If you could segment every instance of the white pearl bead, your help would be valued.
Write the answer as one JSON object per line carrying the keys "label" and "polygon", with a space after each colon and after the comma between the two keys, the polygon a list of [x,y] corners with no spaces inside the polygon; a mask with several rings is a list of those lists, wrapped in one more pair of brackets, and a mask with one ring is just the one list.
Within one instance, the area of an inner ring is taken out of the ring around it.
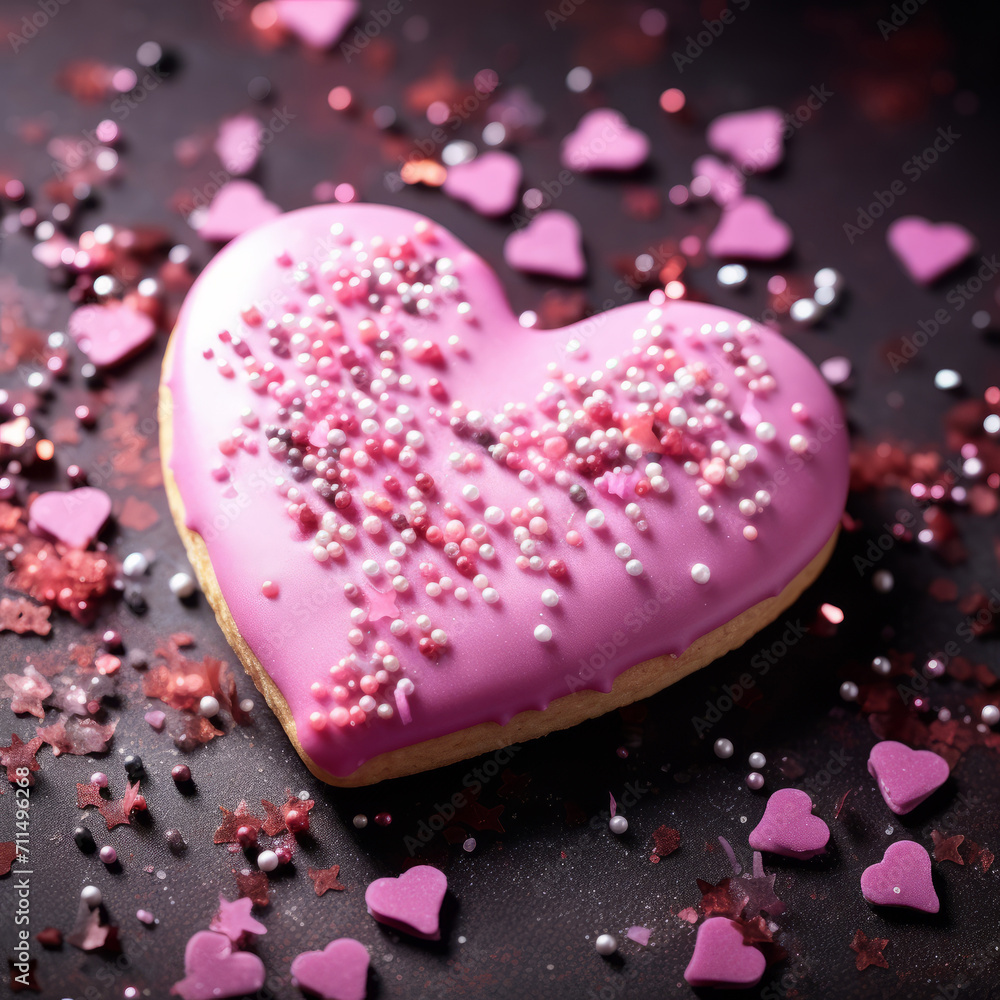
{"label": "white pearl bead", "polygon": [[851,681],[844,681],[840,687],[840,696],[846,701],[853,701],[858,697],[859,691],[858,685]]}
{"label": "white pearl bead", "polygon": [[260,852],[257,858],[257,865],[260,870],[266,872],[270,872],[274,870],[278,867],[279,861],[277,854],[273,851],[269,850],[265,850]]}
{"label": "white pearl bead", "polygon": [[711,523],[714,519],[714,509],[707,505],[701,505],[698,510],[698,516],[701,521],[705,523]]}
{"label": "white pearl bead", "polygon": [[179,572],[170,577],[169,584],[169,588],[174,596],[182,599],[189,597],[195,592],[196,586],[195,582],[191,575],[185,572]]}
{"label": "white pearl bead", "polygon": [[557,592],[551,589],[546,589],[541,594],[541,600],[544,605],[551,608],[557,606],[559,602],[559,596]]}
{"label": "white pearl bead", "polygon": [[981,719],[983,723],[989,726],[996,725],[1000,720],[1000,708],[992,704],[985,705],[981,712]]}
{"label": "white pearl bead", "polygon": [[493,506],[488,506],[484,512],[483,516],[487,523],[493,525],[499,525],[504,519],[504,513],[499,507]]}
{"label": "white pearl bead", "polygon": [[725,738],[721,738],[715,741],[713,748],[715,755],[722,759],[726,759],[732,756],[734,752],[734,747],[731,741]]}
{"label": "white pearl bead", "polygon": [[534,637],[540,642],[548,642],[552,639],[553,635],[551,628],[547,625],[541,624],[534,628]]}
{"label": "white pearl bead", "polygon": [[695,563],[691,569],[691,574],[692,578],[696,583],[703,584],[708,584],[710,577],[710,570],[708,566],[702,563]]}
{"label": "white pearl bead", "polygon": [[480,494],[479,488],[472,484],[467,484],[462,489],[462,494],[465,500],[472,502],[478,499]]}
{"label": "white pearl bead", "polygon": [[211,718],[219,714],[220,708],[220,704],[217,698],[209,695],[201,698],[199,705],[199,714],[207,718]]}
{"label": "white pearl bead", "polygon": [[[498,602],[500,597],[499,592],[493,588],[487,587],[482,592],[482,596],[484,601],[489,604],[494,604]],[[465,597],[459,597],[459,592],[457,590],[455,596],[464,601]],[[463,588],[463,593],[465,593]]]}
{"label": "white pearl bead", "polygon": [[363,560],[362,567],[363,570],[368,576],[373,577],[379,574],[380,570],[378,563],[373,559]]}
{"label": "white pearl bead", "polygon": [[623,815],[616,815],[609,820],[609,828],[612,833],[620,836],[627,832],[628,828],[628,821]]}
{"label": "white pearl bead", "polygon": [[448,641],[448,635],[443,629],[433,629],[430,634],[430,638],[439,645],[446,645]]}
{"label": "white pearl bead", "polygon": [[586,524],[593,529],[597,529],[603,526],[605,522],[605,515],[599,508],[593,508],[587,511],[585,518]]}
{"label": "white pearl bead", "polygon": [[607,934],[600,934],[595,941],[595,948],[598,954],[606,957],[614,954],[618,949],[618,944],[617,940],[613,935]]}
{"label": "white pearl bead", "polygon": [[358,814],[353,817],[352,824],[357,829],[363,829],[367,826],[368,822],[367,816],[363,814]]}
{"label": "white pearl bead", "polygon": [[631,555],[631,549],[629,545],[623,542],[616,544],[614,552],[619,559],[628,559]]}
{"label": "white pearl bead", "polygon": [[122,563],[122,570],[125,576],[132,578],[140,577],[146,573],[149,567],[149,562],[145,555],[140,552],[132,552],[126,556]]}
{"label": "white pearl bead", "polygon": [[626,564],[625,568],[628,574],[634,576],[640,576],[643,572],[643,565],[639,559],[630,559]]}
{"label": "white pearl bead", "polygon": [[81,898],[86,904],[92,908],[99,906],[103,899],[103,895],[100,889],[93,885],[86,885],[81,892]]}
{"label": "white pearl bead", "polygon": [[749,755],[748,762],[751,767],[755,770],[759,770],[766,765],[766,758],[764,754],[760,752],[754,752]]}
{"label": "white pearl bead", "polygon": [[757,438],[763,442],[768,442],[773,441],[776,435],[776,428],[771,422],[762,421],[755,427],[755,434]]}

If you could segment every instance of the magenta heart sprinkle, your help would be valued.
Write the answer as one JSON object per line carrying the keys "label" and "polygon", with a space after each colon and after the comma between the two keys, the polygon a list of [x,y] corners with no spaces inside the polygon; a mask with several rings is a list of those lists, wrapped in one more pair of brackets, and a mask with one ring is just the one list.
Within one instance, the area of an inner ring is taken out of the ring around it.
{"label": "magenta heart sprinkle", "polygon": [[364,945],[352,938],[340,938],[332,941],[321,951],[309,951],[296,955],[291,964],[291,975],[295,985],[326,1000],[362,1000],[366,997],[369,954]]}
{"label": "magenta heart sprinkle", "polygon": [[507,262],[513,268],[530,273],[544,274],[566,279],[579,279],[587,272],[581,246],[581,231],[578,221],[566,212],[551,210],[538,214],[526,227],[511,234],[505,242],[504,255]]}
{"label": "magenta heart sprinkle", "polygon": [[266,978],[264,965],[260,958],[248,952],[234,952],[232,943],[226,935],[208,931],[198,931],[190,938],[185,949],[185,977],[171,987],[170,994],[182,996],[183,1000],[219,1000],[256,992],[263,986]]}
{"label": "magenta heart sprinkle", "polygon": [[229,181],[220,188],[213,199],[198,228],[199,235],[210,241],[225,242],[281,214],[280,208],[265,198],[260,188],[251,181],[237,179]]}
{"label": "magenta heart sprinkle", "polygon": [[892,844],[885,851],[883,860],[865,869],[861,877],[860,883],[863,896],[868,902],[876,905],[908,907],[930,913],[939,913],[940,903],[933,885],[931,858],[926,849],[916,842],[903,840]]}
{"label": "magenta heart sprinkle", "polygon": [[887,240],[890,247],[913,280],[919,284],[930,284],[965,260],[976,248],[977,244],[974,236],[963,227],[953,223],[943,223],[935,224],[920,216],[909,216],[900,218],[891,223],[887,230]]}
{"label": "magenta heart sprinkle", "polygon": [[38,495],[29,507],[29,529],[37,535],[59,541],[74,549],[85,549],[94,541],[111,513],[111,499],[104,491],[93,487],[82,487],[69,491],[52,491]]}
{"label": "magenta heart sprinkle", "polygon": [[756,948],[745,943],[739,925],[726,917],[713,917],[708,919],[698,928],[693,955],[684,973],[684,977],[688,984],[693,987],[746,988],[754,986],[761,980],[766,964],[765,956]]}
{"label": "magenta heart sprinkle", "polygon": [[648,159],[650,148],[649,139],[644,133],[629,126],[623,115],[611,109],[597,109],[587,113],[580,121],[576,129],[563,140],[561,151],[561,161],[566,168],[582,172],[593,171],[631,171],[642,165]]}
{"label": "magenta heart sprinkle", "polygon": [[877,744],[872,748],[868,763],[868,771],[877,780],[879,789],[885,802],[894,813],[901,815],[909,812],[926,799],[948,779],[950,771],[947,761],[936,753],[926,750],[913,750],[899,742],[887,740]]}
{"label": "magenta heart sprinkle", "polygon": [[784,115],[776,108],[762,108],[750,111],[727,113],[717,118],[709,125],[706,136],[709,146],[717,152],[725,154],[746,171],[765,172],[776,166],[783,158]]}
{"label": "magenta heart sprinkle", "polygon": [[447,878],[440,870],[431,866],[422,865],[411,868],[397,878],[386,877],[375,880],[367,888],[365,898],[368,911],[379,922],[422,938],[436,940],[440,938],[439,914],[447,888]]}
{"label": "magenta heart sprinkle", "polygon": [[713,257],[761,260],[773,260],[784,256],[792,246],[793,238],[791,229],[786,223],[774,216],[771,207],[762,199],[752,196],[742,196],[729,201],[724,208],[718,224],[706,241],[706,248]]}
{"label": "magenta heart sprinkle", "polygon": [[470,162],[455,165],[449,168],[443,187],[446,194],[465,203],[484,216],[495,217],[511,211],[516,204],[522,173],[520,162],[511,154],[500,151],[491,151],[482,154]]}
{"label": "magenta heart sprinkle", "polygon": [[94,365],[100,368],[109,368],[132,356],[150,343],[155,336],[156,328],[152,319],[144,313],[120,303],[110,303],[102,305],[92,304],[79,307],[70,315],[67,330],[80,349]]}
{"label": "magenta heart sprinkle", "polygon": [[812,814],[812,801],[807,793],[799,789],[785,788],[775,792],[769,797],[762,819],[749,835],[749,845],[756,851],[765,851],[793,858],[808,859],[824,852],[829,839],[829,828],[825,822]]}

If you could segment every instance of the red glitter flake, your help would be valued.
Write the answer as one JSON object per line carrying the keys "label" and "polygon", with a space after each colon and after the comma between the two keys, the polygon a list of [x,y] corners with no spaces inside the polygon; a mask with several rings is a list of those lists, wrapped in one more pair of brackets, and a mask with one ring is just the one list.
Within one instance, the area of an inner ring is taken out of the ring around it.
{"label": "red glitter flake", "polygon": [[523,799],[525,792],[531,781],[531,776],[527,774],[517,774],[508,768],[501,773],[502,783],[496,793],[502,798],[514,798]]}
{"label": "red glitter flake", "polygon": [[202,716],[186,714],[168,727],[168,733],[180,749],[187,751],[204,744],[216,737],[224,735],[224,731],[214,726],[210,720]]}
{"label": "red glitter flake", "polygon": [[53,751],[57,756],[61,754],[82,755],[106,751],[116,729],[117,719],[103,725],[90,718],[72,717],[67,721],[60,720],[49,727],[38,727],[36,734],[53,747]]}
{"label": "red glitter flake", "polygon": [[341,891],[347,888],[338,880],[340,865],[334,865],[327,869],[308,869],[308,875],[314,884],[316,895],[321,896],[330,890]]}
{"label": "red glitter flake", "polygon": [[32,666],[27,665],[23,674],[4,674],[4,681],[11,694],[11,710],[15,713],[28,713],[40,719],[44,719],[45,711],[42,701],[53,693],[53,689],[45,678]]}
{"label": "red glitter flake", "polygon": [[51,949],[57,949],[61,947],[63,942],[63,936],[61,931],[57,928],[51,926],[42,929],[35,935],[36,939],[43,947]]}
{"label": "red glitter flake", "polygon": [[23,598],[16,599],[2,598],[0,602],[0,631],[12,631],[18,634],[31,632],[40,636],[48,635],[51,630],[50,616],[51,608],[44,605],[36,605]]}
{"label": "red glitter flake", "polygon": [[235,874],[239,897],[250,898],[256,907],[266,907],[269,903],[269,886],[268,875],[264,872],[239,873]]}
{"label": "red glitter flake", "polygon": [[91,783],[77,783],[77,809],[84,809],[90,806],[101,807],[106,800],[100,794],[101,790],[98,785]]}
{"label": "red glitter flake", "polygon": [[[13,783],[18,780],[17,769],[26,769],[30,772],[35,772],[41,769],[36,757],[37,752],[44,741],[42,737],[35,736],[25,744],[17,734],[12,734],[10,746],[0,746],[0,766],[6,767],[9,781]],[[29,783],[33,783],[33,777],[29,773]]]}
{"label": "red glitter flake", "polygon": [[263,830],[268,836],[275,837],[285,828],[285,823],[283,811],[277,806],[268,800],[262,800],[261,803],[265,810],[266,814],[266,818],[263,824]]}
{"label": "red glitter flake", "polygon": [[889,943],[888,939],[868,938],[861,929],[857,929],[849,948],[856,953],[856,966],[858,971],[862,971],[873,965],[883,968],[888,969],[889,965],[883,954]]}
{"label": "red glitter flake", "polygon": [[250,813],[247,808],[245,800],[240,802],[233,812],[223,807],[219,807],[224,817],[223,822],[215,832],[213,842],[217,844],[226,843],[238,843],[237,831],[240,827],[247,826],[258,832],[264,823],[260,818]]}
{"label": "red glitter flake", "polygon": [[834,819],[839,819],[841,813],[846,803],[846,801],[852,789],[848,789],[844,794],[839,801],[834,813]]}
{"label": "red glitter flake", "polygon": [[700,879],[696,880],[699,889],[702,893],[701,907],[706,916],[727,916],[735,919],[741,914],[749,898],[741,884],[741,880],[727,877],[722,880],[717,886]]}
{"label": "red glitter flake", "polygon": [[652,834],[654,842],[654,853],[659,857],[665,857],[671,854],[679,848],[681,842],[681,838],[678,831],[665,825],[661,825]]}
{"label": "red glitter flake", "polygon": [[15,842],[0,842],[0,877],[7,875],[11,870],[13,862],[18,855],[17,847]]}
{"label": "red glitter flake", "polygon": [[140,781],[136,781],[134,785],[126,782],[126,792],[122,800],[102,799],[99,805],[99,811],[105,820],[108,831],[119,825],[130,825],[131,812],[138,807]]}
{"label": "red glitter flake", "polygon": [[938,830],[932,830],[931,835],[934,846],[933,856],[937,862],[951,861],[959,865],[966,864],[957,850],[965,839],[964,835],[956,835],[946,838]]}

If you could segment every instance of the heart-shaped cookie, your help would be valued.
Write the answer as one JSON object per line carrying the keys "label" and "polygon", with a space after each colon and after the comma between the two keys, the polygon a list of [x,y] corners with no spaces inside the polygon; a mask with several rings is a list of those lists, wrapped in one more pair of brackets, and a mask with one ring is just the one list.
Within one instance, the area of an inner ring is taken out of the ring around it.
{"label": "heart-shaped cookie", "polygon": [[501,151],[487,151],[469,162],[455,165],[449,168],[443,187],[445,193],[467,204],[481,214],[488,216],[499,216],[511,211],[516,204],[522,173],[520,161],[511,154]]}
{"label": "heart-shaped cookie", "polygon": [[887,240],[890,247],[913,280],[919,284],[930,284],[965,260],[976,248],[977,244],[974,236],[963,227],[953,223],[933,223],[919,216],[906,216],[893,221],[887,229]]}
{"label": "heart-shaped cookie", "polygon": [[847,442],[840,408],[821,376],[788,340],[730,311],[691,301],[636,302],[554,331],[521,327],[489,266],[449,233],[413,213],[376,205],[329,205],[293,212],[237,240],[207,266],[183,306],[165,364],[161,425],[167,494],[199,579],[231,643],[315,775],[338,784],[358,784],[439,765],[552,731],[649,695],[737,645],[786,607],[816,575],[830,552],[847,490]]}
{"label": "heart-shaped cookie", "polygon": [[332,941],[321,951],[304,952],[296,956],[291,963],[291,974],[294,985],[325,1000],[364,1000],[367,994],[367,979],[370,955],[364,945],[352,938],[340,938]]}
{"label": "heart-shaped cookie", "polygon": [[862,874],[860,882],[863,897],[869,902],[877,905],[907,907],[930,913],[937,913],[941,905],[933,886],[931,858],[924,846],[912,841],[899,841],[890,845],[886,850],[882,861],[868,867]]}
{"label": "heart-shaped cookie", "polygon": [[749,835],[749,845],[756,851],[765,851],[793,858],[808,859],[824,852],[830,836],[829,827],[822,819],[812,814],[812,800],[806,792],[791,787],[775,791],[769,798],[762,819]]}
{"label": "heart-shaped cookie", "polygon": [[265,982],[265,968],[260,958],[248,952],[234,951],[232,942],[226,935],[212,931],[198,931],[190,938],[185,949],[185,977],[171,987],[170,994],[182,996],[183,1000],[218,1000],[222,998],[239,997],[258,991]]}
{"label": "heart-shaped cookie", "polygon": [[699,926],[692,957],[684,973],[685,980],[691,987],[711,987],[727,989],[749,988],[758,984],[766,967],[766,959],[759,949],[745,942],[739,926],[736,922],[724,917],[711,917]]}
{"label": "heart-shaped cookie", "polygon": [[439,869],[424,864],[409,869],[397,878],[386,877],[378,879],[369,884],[365,896],[366,905],[369,912],[379,922],[424,939],[438,940],[440,936],[439,917],[441,908],[447,889],[447,878]]}
{"label": "heart-shaped cookie", "polygon": [[885,740],[875,745],[871,750],[868,763],[869,773],[877,780],[879,789],[885,802],[894,813],[901,815],[911,811],[945,783],[950,773],[950,768],[946,760],[931,750],[913,750],[900,742]]}
{"label": "heart-shaped cookie", "polygon": [[706,241],[706,248],[711,255],[717,258],[733,258],[757,260],[770,260],[782,257],[791,247],[793,239],[790,227],[774,215],[770,206],[762,199],[752,196],[740,196],[727,202],[717,225]]}
{"label": "heart-shaped cookie", "polygon": [[774,168],[783,158],[783,135],[785,127],[784,116],[777,108],[762,108],[749,111],[727,113],[710,122],[706,136],[709,146],[717,152],[726,154],[738,165],[746,171],[764,172]]}
{"label": "heart-shaped cookie", "polygon": [[85,549],[94,541],[110,515],[112,507],[111,499],[104,491],[94,487],[82,487],[68,491],[52,491],[40,494],[33,500],[29,509],[29,528],[35,534],[62,542],[71,548]]}

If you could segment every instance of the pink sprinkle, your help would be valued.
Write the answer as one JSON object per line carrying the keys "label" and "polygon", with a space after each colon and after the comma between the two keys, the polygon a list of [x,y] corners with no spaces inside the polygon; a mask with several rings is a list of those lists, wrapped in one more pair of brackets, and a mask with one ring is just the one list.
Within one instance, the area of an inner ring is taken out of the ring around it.
{"label": "pink sprinkle", "polygon": [[692,924],[696,923],[698,919],[698,914],[696,910],[690,906],[679,911],[677,915],[680,919]]}
{"label": "pink sprinkle", "polygon": [[405,692],[398,688],[394,691],[396,707],[401,721],[405,724],[409,724],[412,720],[412,715],[410,710]]}
{"label": "pink sprinkle", "polygon": [[828,603],[823,603],[820,608],[822,614],[831,624],[841,624],[845,618],[844,613],[840,608]]}
{"label": "pink sprinkle", "polygon": [[144,717],[146,722],[156,731],[160,731],[164,728],[166,716],[164,712],[158,710],[154,710],[146,713]]}
{"label": "pink sprinkle", "polygon": [[154,923],[155,919],[154,915],[150,912],[144,909],[139,909],[136,913],[136,918],[145,924],[150,925]]}
{"label": "pink sprinkle", "polygon": [[643,946],[647,946],[651,935],[650,929],[643,926],[631,926],[628,930],[626,935],[629,939],[634,941]]}
{"label": "pink sprinkle", "polygon": [[272,581],[268,580],[262,584],[261,591],[262,595],[270,599],[273,599],[277,597],[279,593],[279,588],[277,584]]}
{"label": "pink sprinkle", "polygon": [[616,816],[617,812],[617,806],[616,801],[612,793],[609,793],[610,805],[610,816],[612,817]]}
{"label": "pink sprinkle", "polygon": [[724,837],[720,836],[718,839],[726,854],[731,864],[735,875],[740,875],[742,868],[737,860],[733,849],[729,843]]}

